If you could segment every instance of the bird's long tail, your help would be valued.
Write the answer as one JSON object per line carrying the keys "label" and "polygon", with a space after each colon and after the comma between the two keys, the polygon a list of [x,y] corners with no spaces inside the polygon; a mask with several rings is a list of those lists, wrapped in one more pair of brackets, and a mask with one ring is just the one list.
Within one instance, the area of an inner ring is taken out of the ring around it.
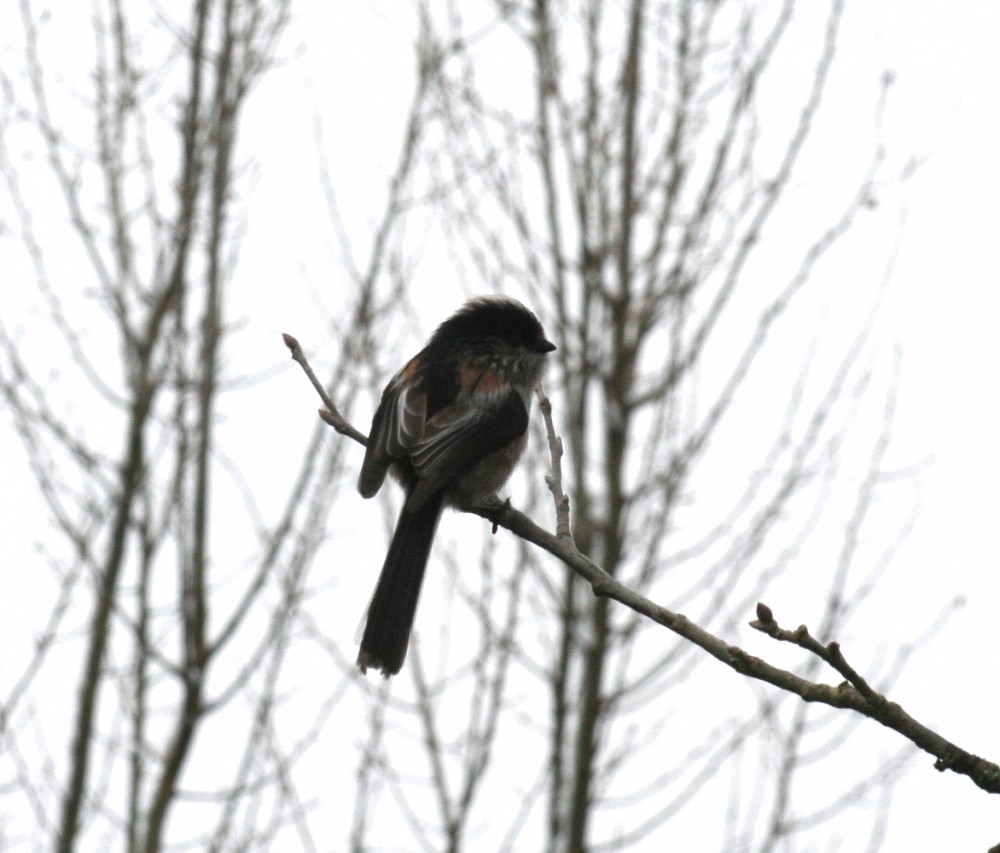
{"label": "bird's long tail", "polygon": [[357,662],[359,668],[363,674],[370,667],[378,669],[387,677],[398,672],[404,661],[426,566],[438,522],[443,506],[443,493],[432,497],[416,510],[411,512],[404,507],[401,511],[368,611]]}

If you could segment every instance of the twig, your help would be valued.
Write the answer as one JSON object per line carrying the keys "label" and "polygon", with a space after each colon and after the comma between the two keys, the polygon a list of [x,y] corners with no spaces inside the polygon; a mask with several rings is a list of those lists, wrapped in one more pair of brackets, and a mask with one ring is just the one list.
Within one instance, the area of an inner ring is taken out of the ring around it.
{"label": "twig", "polygon": [[[950,770],[968,776],[981,788],[991,793],[1000,793],[1000,766],[962,749],[916,721],[896,703],[876,691],[847,661],[838,642],[832,641],[824,645],[812,636],[804,624],[794,630],[782,629],[774,618],[771,608],[761,602],[757,604],[757,619],[750,623],[751,627],[777,640],[794,644],[817,656],[844,677],[845,681],[836,688],[820,685],[826,690],[833,690],[851,700],[841,706],[851,708],[902,734],[922,749],[936,757],[934,767],[940,771]],[[808,700],[835,704],[820,696],[815,700],[803,696]]]}
{"label": "twig", "polygon": [[338,432],[351,438],[362,445],[367,446],[367,436],[352,426],[341,414],[339,410],[314,373],[297,339],[291,335],[283,333],[282,337],[294,360],[299,363],[324,403],[325,408],[319,410],[319,416]]}
{"label": "twig", "polygon": [[568,541],[575,546],[571,531],[569,507],[570,508],[569,496],[563,491],[561,461],[563,454],[563,441],[557,434],[553,425],[551,402],[540,386],[535,390],[539,400],[539,407],[543,417],[550,452],[551,472],[545,477],[545,481],[552,495],[556,512],[556,528],[557,536]]}
{"label": "twig", "polygon": [[[552,425],[551,404],[539,390],[540,406],[546,423],[553,469],[546,479],[556,504],[558,536],[548,532],[506,501],[471,507],[467,511],[506,529],[560,559],[591,585],[594,594],[614,600],[685,638],[737,672],[799,696],[804,700],[855,711],[898,732],[936,759],[934,767],[940,771],[948,770],[968,776],[980,789],[1000,795],[1000,766],[953,744],[914,719],[898,705],[876,691],[847,662],[836,641],[824,645],[811,636],[804,625],[793,631],[780,628],[767,604],[757,604],[757,618],[750,626],[780,641],[793,643],[823,659],[847,680],[837,686],[814,682],[779,668],[714,635],[689,620],[684,615],[661,606],[618,581],[577,549],[569,530],[569,502],[562,490],[560,460],[563,446]],[[284,340],[328,407],[320,416],[338,431],[366,445],[366,437],[343,419],[312,371],[296,339],[286,334]]]}

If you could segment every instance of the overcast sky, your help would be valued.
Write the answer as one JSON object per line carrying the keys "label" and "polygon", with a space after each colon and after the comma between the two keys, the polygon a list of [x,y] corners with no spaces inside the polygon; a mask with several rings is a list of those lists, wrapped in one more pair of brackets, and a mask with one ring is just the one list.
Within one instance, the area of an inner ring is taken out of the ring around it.
{"label": "overcast sky", "polygon": [[[881,595],[884,621],[870,620],[868,636],[857,629],[850,639],[861,660],[881,644],[893,646],[915,639],[951,600],[965,600],[933,642],[916,655],[892,694],[913,715],[966,748],[1000,761],[1000,672],[995,655],[1000,609],[1000,452],[1000,334],[1000,121],[1000,3],[973,0],[954,4],[883,0],[855,3],[847,15],[818,157],[829,158],[829,168],[810,172],[800,192],[819,197],[850,168],[859,99],[869,102],[882,69],[895,75],[883,132],[892,160],[900,169],[912,159],[920,165],[905,183],[889,187],[831,273],[849,295],[860,268],[892,268],[878,323],[878,364],[886,371],[899,354],[899,405],[890,459],[904,471],[918,470],[917,486],[906,499],[920,510],[915,528],[902,546]],[[321,353],[326,326],[313,312],[330,263],[331,241],[315,184],[316,162],[313,116],[319,109],[335,179],[353,228],[361,230],[374,214],[397,148],[400,116],[411,84],[410,34],[383,4],[303,3],[283,43],[289,61],[265,79],[251,102],[244,151],[256,171],[240,273],[261,288],[242,304],[246,325],[239,347],[249,374],[283,361],[278,334],[289,330]],[[897,791],[887,850],[984,849],[1000,841],[1000,804],[961,777],[933,772],[929,758],[921,755]],[[24,518],[38,523],[40,514],[23,505],[31,486],[0,491],[0,513],[15,565],[30,565],[39,533],[25,535]],[[435,306],[416,337],[421,337],[456,303],[459,293],[440,290],[450,277],[431,256],[419,266],[412,286]],[[0,285],[6,294],[5,323],[30,324],[35,315],[20,313],[25,286],[3,271],[24,266],[8,232],[0,244]],[[266,383],[275,409],[302,406],[301,379],[288,370]],[[27,639],[36,626],[19,624],[19,613],[33,613],[29,588],[0,606],[7,630]],[[22,458],[18,441],[8,433],[0,441],[4,458]],[[884,730],[886,754],[899,747],[898,737]],[[0,11],[0,33],[11,25],[9,4]],[[794,621],[801,618],[777,591],[776,600]],[[0,676],[16,671],[0,650]],[[380,545],[367,556],[374,576]],[[284,282],[281,290],[263,286],[264,280]],[[957,825],[968,838],[955,847]]]}

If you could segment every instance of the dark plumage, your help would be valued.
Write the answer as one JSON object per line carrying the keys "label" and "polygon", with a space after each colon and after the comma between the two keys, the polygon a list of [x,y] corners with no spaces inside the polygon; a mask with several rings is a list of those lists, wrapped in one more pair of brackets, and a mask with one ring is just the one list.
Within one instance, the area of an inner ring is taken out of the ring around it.
{"label": "dark plumage", "polygon": [[406,490],[406,498],[370,605],[358,658],[359,669],[378,668],[387,676],[398,672],[404,660],[423,576],[440,513],[446,504],[464,508],[488,500],[506,482],[524,448],[532,392],[543,374],[545,355],[555,349],[535,316],[516,300],[487,297],[471,300],[437,328],[427,345],[388,382],[375,415],[358,483],[359,492],[366,498],[376,494],[390,469]]}

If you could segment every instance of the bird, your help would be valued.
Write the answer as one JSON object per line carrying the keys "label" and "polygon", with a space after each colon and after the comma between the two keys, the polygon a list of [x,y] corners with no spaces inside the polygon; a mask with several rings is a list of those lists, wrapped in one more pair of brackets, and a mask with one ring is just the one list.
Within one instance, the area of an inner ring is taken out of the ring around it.
{"label": "bird", "polygon": [[405,659],[425,570],[439,519],[445,506],[463,509],[497,502],[496,493],[510,476],[526,444],[532,394],[544,374],[547,355],[556,349],[535,315],[519,301],[500,295],[472,298],[439,325],[424,348],[412,358],[388,381],[374,415],[357,486],[362,497],[371,498],[380,490],[389,472],[404,487],[405,499],[368,608],[356,664],[363,675],[371,668],[380,671],[386,678],[399,672]]}

